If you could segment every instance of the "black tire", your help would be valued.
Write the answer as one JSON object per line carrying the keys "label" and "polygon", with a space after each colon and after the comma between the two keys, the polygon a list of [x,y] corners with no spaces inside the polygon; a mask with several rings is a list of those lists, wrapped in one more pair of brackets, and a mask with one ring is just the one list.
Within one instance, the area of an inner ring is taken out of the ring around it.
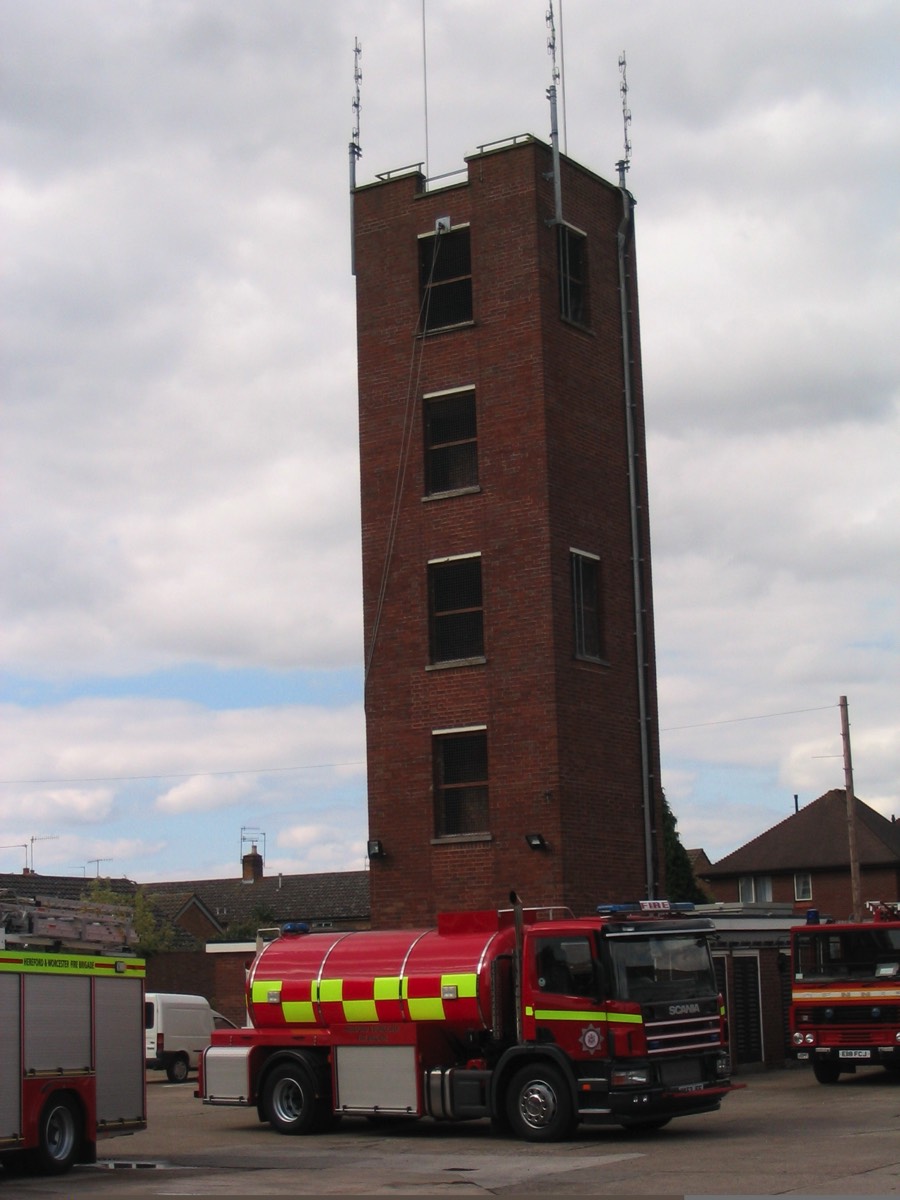
{"label": "black tire", "polygon": [[840,1070],[837,1064],[829,1060],[813,1060],[813,1070],[816,1080],[821,1084],[832,1085],[837,1083],[840,1075]]}
{"label": "black tire", "polygon": [[166,1074],[170,1082],[175,1083],[183,1083],[187,1080],[189,1071],[189,1063],[187,1057],[180,1055],[174,1059],[169,1061],[166,1066]]}
{"label": "black tire", "polygon": [[561,1071],[552,1064],[537,1062],[521,1068],[514,1076],[507,1093],[507,1117],[512,1133],[521,1139],[533,1142],[549,1142],[563,1140],[573,1132],[576,1123],[573,1103],[569,1087]]}
{"label": "black tire", "polygon": [[322,1108],[313,1073],[299,1062],[286,1062],[274,1068],[267,1077],[263,1088],[262,1109],[272,1128],[280,1133],[293,1135],[310,1133],[319,1124],[323,1123]]}
{"label": "black tire", "polygon": [[76,1103],[70,1096],[59,1094],[50,1096],[41,1113],[38,1132],[39,1142],[35,1155],[36,1168],[42,1173],[55,1175],[67,1172],[76,1160],[81,1146],[82,1136],[82,1126],[81,1115]]}

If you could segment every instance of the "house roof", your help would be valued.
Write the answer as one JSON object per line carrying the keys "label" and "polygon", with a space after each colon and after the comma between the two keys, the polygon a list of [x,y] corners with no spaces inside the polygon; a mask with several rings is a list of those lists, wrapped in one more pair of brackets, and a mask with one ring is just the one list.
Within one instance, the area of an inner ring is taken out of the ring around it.
{"label": "house roof", "polygon": [[272,924],[280,924],[288,920],[323,921],[368,921],[370,914],[369,874],[366,870],[299,875],[281,875],[259,878],[252,882],[235,879],[198,880],[146,884],[145,890],[154,902],[164,903],[164,896],[175,895],[183,900],[190,893],[199,900],[222,927],[254,920],[261,910],[271,913]]}
{"label": "house roof", "polygon": [[[278,875],[245,882],[239,878],[170,881],[140,885],[153,911],[166,922],[175,925],[179,916],[192,904],[199,906],[214,924],[225,930],[230,926],[256,921],[260,912],[268,913],[266,920],[277,925],[289,920],[316,922],[335,921],[364,924],[370,920],[369,872],[360,870],[299,875]],[[55,897],[78,900],[89,891],[92,880],[78,877],[13,874],[0,874],[0,889],[7,888],[21,897]],[[103,879],[103,885],[127,899],[132,900],[139,885],[126,879]]]}
{"label": "house roof", "polygon": [[[703,879],[747,874],[849,867],[848,819],[845,790],[833,789],[699,873]],[[862,868],[887,865],[900,866],[900,822],[889,820],[855,797],[854,804],[858,863]]]}
{"label": "house roof", "polygon": [[[70,900],[79,900],[88,892],[94,880],[84,877],[13,873],[0,873],[0,889],[8,889],[18,896],[35,899],[40,898],[56,898]],[[103,877],[102,882],[104,889],[121,895],[126,902],[132,901],[138,886],[132,881],[125,878],[113,879]]]}

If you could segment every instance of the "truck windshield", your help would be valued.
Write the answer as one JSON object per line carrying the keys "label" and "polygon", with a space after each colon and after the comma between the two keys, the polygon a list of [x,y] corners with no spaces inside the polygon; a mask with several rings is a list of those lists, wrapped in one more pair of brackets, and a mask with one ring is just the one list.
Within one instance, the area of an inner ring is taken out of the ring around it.
{"label": "truck windshield", "polygon": [[613,972],[614,998],[642,1003],[688,999],[717,994],[718,988],[706,938],[694,934],[673,933],[609,938],[608,944]]}
{"label": "truck windshield", "polygon": [[837,931],[824,928],[815,932],[802,932],[794,935],[793,958],[794,979],[808,981],[831,981],[843,979],[896,980],[900,977],[900,928],[884,926]]}

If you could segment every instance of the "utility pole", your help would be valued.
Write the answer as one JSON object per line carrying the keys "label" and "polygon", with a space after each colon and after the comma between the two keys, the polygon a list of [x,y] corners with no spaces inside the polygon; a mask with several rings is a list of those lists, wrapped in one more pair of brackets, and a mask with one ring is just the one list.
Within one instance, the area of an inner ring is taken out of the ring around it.
{"label": "utility pole", "polygon": [[861,920],[863,911],[856,833],[856,819],[849,723],[847,696],[841,696],[839,703],[840,708],[847,812],[851,884],[852,922]]}

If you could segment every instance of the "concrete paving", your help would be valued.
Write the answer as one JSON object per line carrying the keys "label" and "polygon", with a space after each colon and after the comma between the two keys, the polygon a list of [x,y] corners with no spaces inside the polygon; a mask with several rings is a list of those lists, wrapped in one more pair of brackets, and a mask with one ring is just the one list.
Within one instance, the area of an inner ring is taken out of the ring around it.
{"label": "concrete paving", "polygon": [[285,1138],[259,1123],[254,1110],[209,1108],[193,1098],[193,1081],[177,1086],[154,1080],[148,1085],[148,1129],[131,1137],[101,1143],[102,1162],[93,1167],[78,1167],[62,1179],[12,1178],[0,1182],[0,1196],[28,1196],[387,1195],[619,1195],[623,1196],[898,1195],[900,1186],[900,1085],[885,1072],[867,1068],[831,1087],[820,1086],[806,1069],[789,1069],[743,1076],[746,1088],[728,1097],[719,1113],[674,1121],[658,1133],[637,1136],[620,1130],[582,1127],[573,1141],[541,1147],[495,1136],[487,1122],[453,1125],[408,1120],[378,1127],[362,1119],[345,1119],[334,1133]]}

